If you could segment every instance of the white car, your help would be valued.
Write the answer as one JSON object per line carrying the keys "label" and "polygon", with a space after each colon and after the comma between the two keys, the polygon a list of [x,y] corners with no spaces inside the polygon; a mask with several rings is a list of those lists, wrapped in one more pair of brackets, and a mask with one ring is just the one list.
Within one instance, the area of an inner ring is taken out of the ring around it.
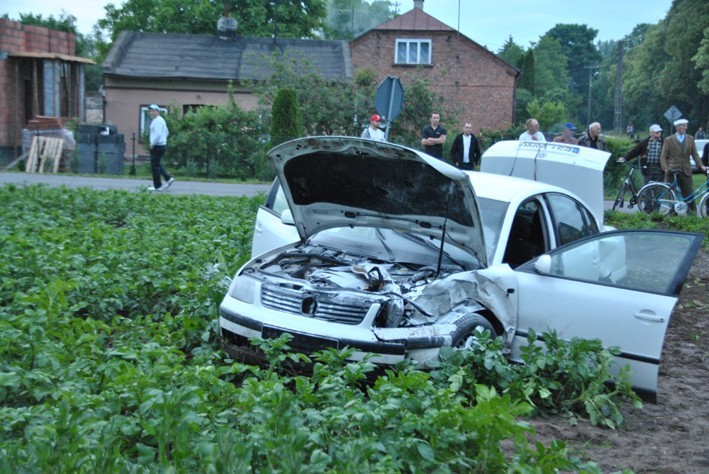
{"label": "white car", "polygon": [[[670,315],[702,238],[699,234],[658,231],[602,231],[602,189],[595,189],[609,154],[585,148],[554,144],[540,147],[511,141],[493,146],[483,158],[483,168],[494,172],[464,172],[424,153],[401,146],[349,137],[312,137],[285,143],[268,152],[279,178],[269,198],[271,206],[258,212],[256,242],[288,242],[296,231],[298,240],[258,254],[238,271],[220,306],[220,329],[226,348],[237,356],[253,337],[267,339],[290,333],[292,351],[312,352],[330,347],[355,349],[354,360],[372,354],[374,363],[393,364],[408,358],[423,364],[438,357],[442,346],[468,347],[479,327],[503,338],[507,355],[516,361],[531,329],[538,334],[554,329],[563,338],[598,338],[607,346],[619,347],[618,365],[631,365],[633,386],[650,400],[655,396],[662,345]],[[575,186],[595,204],[584,204],[580,197],[547,182],[557,180]],[[510,177],[502,174],[531,175],[546,182]]]}
{"label": "white car", "polygon": [[[703,151],[705,147],[709,143],[709,139],[698,139],[694,141],[698,153],[701,159],[703,156]],[[690,161],[691,167],[693,172],[700,172],[700,171],[693,157],[690,154]]]}

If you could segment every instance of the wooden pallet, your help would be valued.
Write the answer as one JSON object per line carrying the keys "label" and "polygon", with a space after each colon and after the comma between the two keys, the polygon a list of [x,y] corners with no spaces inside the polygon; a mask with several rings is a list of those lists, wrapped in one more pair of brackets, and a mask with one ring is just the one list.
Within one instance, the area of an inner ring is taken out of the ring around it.
{"label": "wooden pallet", "polygon": [[64,140],[60,138],[39,137],[35,136],[32,141],[32,143],[26,164],[25,171],[31,173],[41,173],[48,172],[57,173],[60,165],[63,149]]}

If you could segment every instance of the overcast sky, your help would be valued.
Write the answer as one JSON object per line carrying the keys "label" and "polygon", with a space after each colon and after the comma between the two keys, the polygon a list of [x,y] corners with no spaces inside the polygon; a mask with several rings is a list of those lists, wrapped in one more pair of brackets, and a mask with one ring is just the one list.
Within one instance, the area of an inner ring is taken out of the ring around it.
{"label": "overcast sky", "polygon": [[[597,40],[620,40],[638,24],[645,23],[653,24],[665,17],[673,0],[534,0],[503,0],[499,1],[463,0],[424,0],[424,11],[455,29],[459,28],[462,34],[496,52],[503,46],[508,37],[512,36],[515,42],[525,48],[558,23],[573,24],[585,24],[599,31]],[[57,19],[63,11],[76,17],[79,32],[89,34],[98,20],[105,15],[104,6],[110,3],[121,5],[123,0],[106,1],[102,0],[0,0],[0,14],[8,13],[11,19],[19,19],[19,13],[40,14],[47,19],[51,14]],[[392,0],[400,2],[399,12],[403,13],[413,8],[413,0]]]}

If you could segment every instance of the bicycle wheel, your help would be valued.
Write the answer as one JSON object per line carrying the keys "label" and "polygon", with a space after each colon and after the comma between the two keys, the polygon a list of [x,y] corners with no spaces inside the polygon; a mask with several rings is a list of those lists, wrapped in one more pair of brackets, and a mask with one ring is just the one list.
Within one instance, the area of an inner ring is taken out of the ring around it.
{"label": "bicycle wheel", "polygon": [[676,200],[676,195],[669,185],[662,183],[650,183],[641,188],[638,194],[638,210],[647,214],[658,213],[662,215],[666,215],[670,213]]}
{"label": "bicycle wheel", "polygon": [[705,193],[699,203],[698,212],[701,217],[705,218],[709,217],[709,193]]}
{"label": "bicycle wheel", "polygon": [[613,204],[612,209],[614,211],[620,207],[621,208],[623,207],[624,199],[625,194],[627,190],[627,184],[623,183]]}

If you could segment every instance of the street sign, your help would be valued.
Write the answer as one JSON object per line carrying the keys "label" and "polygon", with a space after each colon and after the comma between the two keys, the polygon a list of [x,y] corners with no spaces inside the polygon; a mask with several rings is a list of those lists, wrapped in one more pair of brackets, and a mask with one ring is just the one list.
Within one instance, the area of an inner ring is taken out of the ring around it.
{"label": "street sign", "polygon": [[676,120],[682,117],[682,113],[673,105],[665,111],[664,116],[666,118],[672,123]]}
{"label": "street sign", "polygon": [[377,88],[375,99],[375,108],[378,114],[386,118],[386,130],[385,137],[388,141],[388,136],[391,122],[399,115],[402,109],[404,91],[398,77],[387,76],[380,84]]}

